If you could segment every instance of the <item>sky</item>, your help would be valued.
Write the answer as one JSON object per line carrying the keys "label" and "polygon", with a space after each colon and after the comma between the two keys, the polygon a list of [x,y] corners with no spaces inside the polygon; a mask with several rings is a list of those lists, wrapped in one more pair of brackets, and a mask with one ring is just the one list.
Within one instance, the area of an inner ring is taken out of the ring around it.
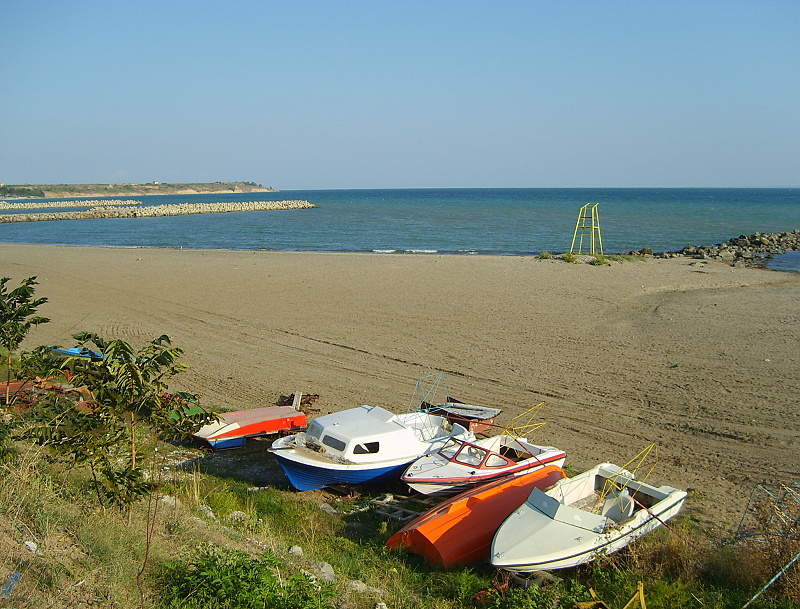
{"label": "sky", "polygon": [[252,181],[279,189],[551,187],[800,187],[800,0],[671,0],[525,0],[215,1],[0,0],[0,183],[17,184]]}

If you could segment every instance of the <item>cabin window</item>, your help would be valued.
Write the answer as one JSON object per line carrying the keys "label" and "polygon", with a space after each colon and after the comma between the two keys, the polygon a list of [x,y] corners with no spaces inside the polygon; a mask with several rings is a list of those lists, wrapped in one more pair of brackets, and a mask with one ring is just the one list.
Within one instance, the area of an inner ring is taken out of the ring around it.
{"label": "cabin window", "polygon": [[308,427],[306,433],[307,435],[317,439],[321,438],[322,429],[321,425],[313,421]]}
{"label": "cabin window", "polygon": [[486,456],[487,451],[478,447],[470,445],[464,445],[464,447],[457,456],[457,461],[470,466],[479,466],[483,461]]}
{"label": "cabin window", "polygon": [[369,443],[359,444],[354,447],[353,454],[373,454],[378,453],[379,449],[379,442],[367,442]]}
{"label": "cabin window", "polygon": [[508,465],[509,461],[504,457],[498,454],[490,454],[486,461],[486,466],[491,468],[498,467],[503,467]]}
{"label": "cabin window", "polygon": [[346,443],[338,439],[328,435],[322,439],[322,443],[342,453],[346,447]]}

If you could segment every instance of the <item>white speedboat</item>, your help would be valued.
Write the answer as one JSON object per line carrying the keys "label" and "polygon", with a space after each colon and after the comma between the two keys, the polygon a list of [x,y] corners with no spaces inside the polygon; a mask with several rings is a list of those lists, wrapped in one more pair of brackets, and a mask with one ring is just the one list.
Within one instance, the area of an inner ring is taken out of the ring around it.
{"label": "white speedboat", "polygon": [[550,465],[563,466],[566,456],[565,452],[553,447],[533,445],[527,439],[506,434],[470,441],[453,437],[438,451],[419,458],[406,469],[401,478],[413,489],[426,495],[450,493],[463,490],[468,487],[489,482],[508,475],[518,475]]}
{"label": "white speedboat", "polygon": [[637,538],[653,530],[678,513],[687,497],[687,492],[667,486],[655,487],[636,479],[633,473],[610,463],[604,463],[574,477],[561,480],[545,492],[534,488],[526,502],[511,514],[498,529],[493,539],[491,551],[492,566],[514,572],[527,572],[568,568],[589,562],[600,556],[614,552],[624,547]]}
{"label": "white speedboat", "polygon": [[474,434],[461,425],[442,417],[419,411],[398,415],[379,407],[365,405],[316,418],[311,421],[306,432],[283,437],[274,441],[270,450],[275,456],[294,487],[301,491],[318,489],[336,484],[376,483],[398,478],[411,462],[426,454],[440,450],[451,438],[474,440]]}

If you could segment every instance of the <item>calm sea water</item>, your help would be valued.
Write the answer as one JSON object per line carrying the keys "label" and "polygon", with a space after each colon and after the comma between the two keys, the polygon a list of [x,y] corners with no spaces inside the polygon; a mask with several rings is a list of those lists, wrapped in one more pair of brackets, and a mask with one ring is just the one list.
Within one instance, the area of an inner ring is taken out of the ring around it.
{"label": "calm sea water", "polygon": [[[383,253],[388,252],[500,255],[534,255],[544,251],[563,252],[571,249],[579,210],[585,203],[597,203],[604,253],[622,253],[647,247],[657,251],[676,251],[687,245],[713,245],[743,234],[790,231],[800,228],[800,188],[788,189],[441,189],[284,191],[276,193],[135,197],[146,205],[231,201],[304,199],[317,205],[317,209],[196,215],[159,218],[102,219],[0,224],[0,243],[14,243],[256,250]],[[796,261],[783,270],[800,270],[800,259]]]}

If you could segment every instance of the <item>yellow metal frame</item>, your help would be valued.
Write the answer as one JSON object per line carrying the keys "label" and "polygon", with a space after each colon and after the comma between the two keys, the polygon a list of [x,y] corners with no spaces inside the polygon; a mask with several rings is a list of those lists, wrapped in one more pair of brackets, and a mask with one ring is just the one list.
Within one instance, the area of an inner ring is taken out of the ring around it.
{"label": "yellow metal frame", "polygon": [[588,237],[590,241],[590,249],[589,254],[594,255],[598,254],[597,247],[599,244],[599,254],[603,255],[602,239],[600,229],[599,214],[597,208],[600,203],[589,203],[580,208],[572,243],[569,253],[575,253],[575,243],[580,233],[580,237],[577,254],[583,254],[583,243],[584,237]]}

